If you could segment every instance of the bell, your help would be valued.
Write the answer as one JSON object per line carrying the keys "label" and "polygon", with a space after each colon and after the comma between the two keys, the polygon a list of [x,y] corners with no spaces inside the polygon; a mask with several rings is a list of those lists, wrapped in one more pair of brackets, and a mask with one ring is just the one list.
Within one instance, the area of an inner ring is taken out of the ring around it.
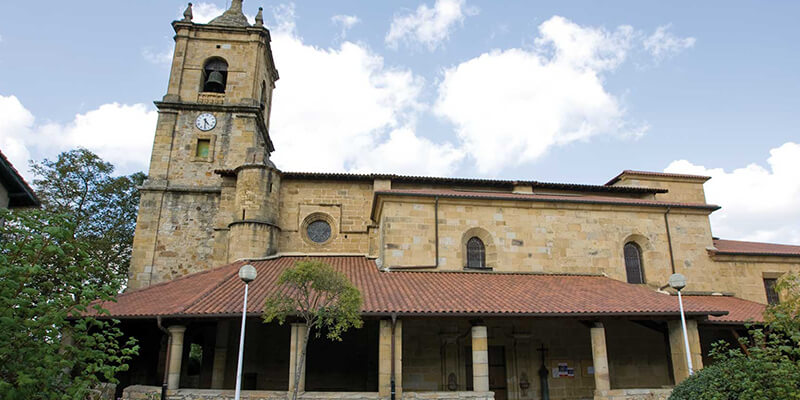
{"label": "bell", "polygon": [[221,72],[214,70],[209,74],[204,86],[204,91],[220,93],[224,93],[225,86],[223,80],[224,78]]}

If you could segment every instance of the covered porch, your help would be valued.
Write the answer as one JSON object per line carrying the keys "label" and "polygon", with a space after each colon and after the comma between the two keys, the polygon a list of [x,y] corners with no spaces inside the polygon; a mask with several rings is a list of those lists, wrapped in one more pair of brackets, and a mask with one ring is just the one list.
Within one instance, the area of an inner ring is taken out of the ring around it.
{"label": "covered porch", "polygon": [[[259,277],[251,286],[243,369],[243,398],[285,398],[295,384],[301,387],[302,398],[427,399],[666,399],[672,386],[688,375],[676,298],[638,285],[631,285],[600,276],[445,272],[382,272],[371,260],[361,257],[324,257],[324,261],[345,274],[362,291],[364,328],[347,332],[340,343],[317,338],[310,341],[303,379],[295,383],[289,368],[299,356],[300,322],[285,325],[263,324],[259,317],[264,298],[275,289],[276,278],[299,257],[284,257],[254,262]],[[125,399],[158,398],[166,371],[169,399],[233,399],[243,286],[236,275],[240,262],[119,296],[118,302],[106,304],[112,317],[123,319],[123,331],[140,339],[141,351],[128,373],[120,377]],[[695,369],[702,366],[699,324],[726,314],[724,306],[686,300],[691,351]]]}
{"label": "covered porch", "polygon": [[[347,332],[340,343],[321,338],[310,340],[303,376],[298,384],[303,398],[310,399],[509,399],[651,399],[666,398],[675,382],[687,377],[683,340],[677,320],[608,318],[596,319],[490,317],[486,318],[430,317],[404,317],[400,318],[367,318],[363,328]],[[188,320],[168,326],[170,348],[156,327],[143,321],[128,325],[129,330],[149,331],[142,339],[142,355],[132,363],[131,372],[123,378],[123,399],[149,399],[160,395],[164,369],[168,371],[168,399],[218,399],[233,398],[240,321],[229,318]],[[283,326],[263,323],[258,318],[250,318],[247,327],[243,368],[243,399],[285,398],[295,384],[291,367],[299,355],[298,343],[304,326],[298,323]],[[690,341],[696,369],[701,367],[700,341],[696,321],[690,321]]]}

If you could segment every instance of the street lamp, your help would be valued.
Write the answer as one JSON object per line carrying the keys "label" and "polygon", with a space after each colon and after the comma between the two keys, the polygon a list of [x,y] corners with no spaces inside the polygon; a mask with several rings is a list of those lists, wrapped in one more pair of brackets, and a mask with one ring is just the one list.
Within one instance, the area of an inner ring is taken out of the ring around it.
{"label": "street lamp", "polygon": [[693,375],[693,369],[689,344],[687,331],[684,311],[681,294],[681,290],[686,286],[686,276],[676,273],[669,276],[668,285],[677,291],[679,303],[682,328],[689,375]]}
{"label": "street lamp", "polygon": [[243,309],[242,314],[241,332],[240,336],[238,360],[235,394],[235,400],[240,400],[243,357],[243,352],[245,336],[245,330],[248,294],[248,289],[249,283],[256,279],[257,273],[256,269],[251,264],[245,264],[239,270],[239,277],[245,284]]}

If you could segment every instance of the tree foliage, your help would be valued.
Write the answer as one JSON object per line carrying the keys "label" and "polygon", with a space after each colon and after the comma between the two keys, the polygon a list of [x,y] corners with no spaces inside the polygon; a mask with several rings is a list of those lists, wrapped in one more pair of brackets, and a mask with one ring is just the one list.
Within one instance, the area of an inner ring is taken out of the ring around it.
{"label": "tree foliage", "polygon": [[85,250],[95,259],[105,263],[108,267],[103,274],[97,277],[100,282],[106,280],[109,274],[127,276],[131,253],[139,200],[138,186],[142,184],[145,175],[139,172],[126,176],[112,176],[115,167],[87,149],[80,148],[59,154],[55,161],[45,159],[40,162],[32,162],[31,167],[36,177],[33,182],[37,194],[42,201],[43,209],[53,213],[68,215],[74,227],[74,236],[89,245]]}
{"label": "tree foliage", "polygon": [[715,361],[678,385],[672,393],[671,400],[707,400],[750,399],[755,400],[792,399],[800,399],[800,277],[796,274],[787,274],[778,281],[775,289],[781,293],[781,302],[768,307],[764,312],[764,325],[749,325],[749,336],[741,339],[741,347],[747,351],[737,348],[732,348],[725,342],[715,343],[711,353]]}
{"label": "tree foliage", "polygon": [[[114,382],[114,373],[127,369],[126,361],[139,350],[132,338],[122,343],[123,336],[116,322],[81,316],[88,312],[98,313],[103,310],[92,302],[111,300],[117,295],[122,280],[105,274],[106,264],[93,257],[88,244],[75,236],[76,221],[70,216],[53,214],[40,210],[12,212],[0,209],[0,218],[7,220],[0,230],[0,331],[0,398],[9,400],[22,399],[83,399],[99,381]],[[97,276],[107,276],[106,281],[98,283]]]}
{"label": "tree foliage", "polygon": [[[285,270],[278,279],[278,290],[265,300],[263,319],[267,323],[275,320],[283,325],[288,317],[298,317],[307,324],[303,339],[301,355],[294,366],[295,382],[299,382],[306,353],[309,336],[313,331],[319,338],[324,330],[328,339],[341,341],[341,334],[352,327],[359,328],[363,325],[360,315],[362,300],[360,292],[349,280],[346,276],[321,261],[304,260],[296,262],[294,266]],[[295,383],[292,400],[296,400],[299,386]]]}

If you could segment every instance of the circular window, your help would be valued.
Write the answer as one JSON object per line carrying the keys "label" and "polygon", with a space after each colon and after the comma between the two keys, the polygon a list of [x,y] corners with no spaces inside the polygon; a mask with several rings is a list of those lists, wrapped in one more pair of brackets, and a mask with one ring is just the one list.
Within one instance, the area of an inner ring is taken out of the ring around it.
{"label": "circular window", "polygon": [[331,226],[327,221],[323,220],[316,220],[308,224],[307,228],[307,235],[310,240],[316,243],[323,243],[330,239],[331,235]]}

